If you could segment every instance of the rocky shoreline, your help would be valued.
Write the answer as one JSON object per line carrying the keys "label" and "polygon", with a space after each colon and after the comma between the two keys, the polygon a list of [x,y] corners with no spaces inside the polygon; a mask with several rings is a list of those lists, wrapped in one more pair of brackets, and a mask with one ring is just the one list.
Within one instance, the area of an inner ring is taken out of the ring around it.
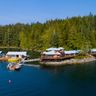
{"label": "rocky shoreline", "polygon": [[50,61],[44,62],[40,62],[41,65],[52,66],[60,66],[70,64],[79,64],[86,63],[94,61],[96,61],[96,58],[94,57],[87,57],[89,58],[77,59],[73,59],[60,61],[55,62],[57,61],[52,62]]}

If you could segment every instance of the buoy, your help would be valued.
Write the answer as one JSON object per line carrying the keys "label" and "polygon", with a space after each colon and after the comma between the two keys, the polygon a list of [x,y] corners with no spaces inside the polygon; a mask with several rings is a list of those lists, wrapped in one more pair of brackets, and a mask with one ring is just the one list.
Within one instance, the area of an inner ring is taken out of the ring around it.
{"label": "buoy", "polygon": [[7,81],[10,83],[13,81],[9,80]]}

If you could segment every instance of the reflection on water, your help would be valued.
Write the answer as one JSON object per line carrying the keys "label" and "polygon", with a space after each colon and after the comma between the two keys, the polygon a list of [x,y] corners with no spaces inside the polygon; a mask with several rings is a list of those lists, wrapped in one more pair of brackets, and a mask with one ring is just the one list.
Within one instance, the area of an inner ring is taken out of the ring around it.
{"label": "reflection on water", "polygon": [[[96,90],[96,63],[94,62],[86,64],[74,65],[69,65],[61,67],[49,68],[36,68],[24,66],[18,71],[10,71],[6,69],[6,67],[7,63],[3,62],[1,62],[0,65],[0,96],[89,96],[93,94],[96,95],[95,88]],[[12,82],[9,82],[10,81]]]}

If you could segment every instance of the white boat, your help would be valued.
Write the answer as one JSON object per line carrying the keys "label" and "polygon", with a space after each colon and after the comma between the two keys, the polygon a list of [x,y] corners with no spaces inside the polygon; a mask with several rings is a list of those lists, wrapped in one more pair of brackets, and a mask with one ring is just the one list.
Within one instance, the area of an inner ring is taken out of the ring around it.
{"label": "white boat", "polygon": [[9,63],[7,66],[8,69],[11,70],[19,70],[21,68],[22,64],[18,63]]}

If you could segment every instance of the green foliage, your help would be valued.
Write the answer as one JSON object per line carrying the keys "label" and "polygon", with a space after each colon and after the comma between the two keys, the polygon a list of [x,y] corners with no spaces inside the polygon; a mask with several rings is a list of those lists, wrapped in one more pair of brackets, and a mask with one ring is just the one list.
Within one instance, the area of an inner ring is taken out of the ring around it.
{"label": "green foliage", "polygon": [[27,38],[24,32],[20,32],[20,48],[25,49],[27,49],[25,48],[29,46],[27,46],[28,42],[27,44]]}
{"label": "green foliage", "polygon": [[64,19],[59,19],[46,21],[46,23],[42,24],[38,22],[37,23],[29,24],[24,24],[18,23],[14,25],[10,25],[0,26],[0,47],[18,47],[24,50],[43,50],[49,47],[63,47],[66,49],[64,50],[75,49],[80,49],[85,51],[90,49],[91,48],[96,48],[96,15],[92,15],[90,12],[89,16],[84,16],[82,17],[78,16],[78,17],[67,18],[63,20]]}
{"label": "green foliage", "polygon": [[87,55],[83,55],[81,54],[73,58],[76,59],[82,59],[90,57]]}
{"label": "green foliage", "polygon": [[29,50],[28,53],[29,57],[32,58],[39,58],[40,56],[40,52]]}

